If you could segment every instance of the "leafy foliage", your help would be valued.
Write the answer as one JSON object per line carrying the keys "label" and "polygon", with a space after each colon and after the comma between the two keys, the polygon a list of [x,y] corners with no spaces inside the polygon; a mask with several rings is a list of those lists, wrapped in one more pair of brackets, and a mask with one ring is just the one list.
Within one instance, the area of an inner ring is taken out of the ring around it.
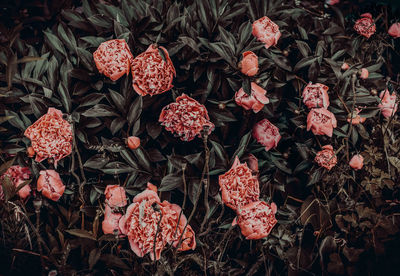
{"label": "leafy foliage", "polygon": [[[397,115],[385,121],[379,114],[377,91],[388,90],[399,91],[399,41],[387,36],[388,26],[400,18],[395,13],[398,7],[383,2],[365,1],[361,3],[347,2],[331,7],[320,1],[193,0],[189,1],[128,0],[113,1],[51,1],[59,4],[39,6],[34,1],[24,9],[13,4],[6,7],[11,12],[0,26],[0,107],[1,175],[13,162],[29,166],[35,176],[33,187],[41,169],[53,167],[50,162],[36,163],[24,153],[30,142],[22,133],[52,106],[62,110],[74,131],[73,153],[59,162],[58,170],[67,189],[58,203],[48,201],[36,192],[27,203],[17,200],[6,180],[2,184],[7,200],[0,202],[1,254],[18,260],[13,266],[9,257],[0,262],[1,272],[26,272],[25,259],[46,271],[55,270],[62,275],[95,274],[219,275],[290,274],[365,274],[370,270],[382,272],[379,266],[398,243],[399,226],[400,122]],[[131,198],[143,190],[148,180],[157,185],[162,198],[181,205],[196,233],[197,250],[184,253],[176,252],[171,248],[164,252],[159,262],[152,262],[149,257],[139,258],[130,250],[128,242],[114,235],[103,235],[100,227],[103,215],[104,190],[107,184],[122,184]],[[261,198],[278,204],[278,224],[267,238],[251,242],[243,239],[238,228],[230,226],[235,214],[223,206],[218,185],[218,176],[229,169],[235,157],[244,158],[250,152],[258,158]],[[114,82],[99,74],[91,55],[102,42],[115,38],[125,39],[135,57],[154,43],[165,46],[177,71],[173,89],[161,95],[142,97],[136,94],[131,85],[131,75]],[[190,142],[182,142],[163,129],[157,122],[161,109],[184,92],[205,105],[216,128],[206,139],[197,138]],[[310,81],[329,85],[330,108],[339,122],[332,138],[316,136],[305,130],[308,109],[301,102],[302,89]],[[234,92],[243,87],[247,92],[251,79],[267,90],[270,101],[258,114],[244,110],[234,102]],[[252,21],[266,15],[279,25],[282,35],[277,46],[267,49],[251,35]],[[251,137],[252,125],[265,117],[279,127],[282,138],[277,148],[268,152]],[[313,162],[315,153],[328,142],[338,151],[338,165],[328,173]],[[368,40],[356,34],[352,28],[355,20],[364,12],[373,12],[378,31]],[[243,51],[255,51],[259,57],[260,72],[254,79],[241,75],[238,65]],[[359,151],[365,158],[364,170],[353,172],[348,165],[349,157]],[[346,121],[356,107],[363,108],[361,115],[369,119],[363,124],[353,126]],[[136,150],[126,148],[125,139],[132,135],[140,137],[142,146]],[[368,68],[369,78],[364,81],[356,77],[361,68]],[[352,66],[346,71],[340,69],[344,61]]]}

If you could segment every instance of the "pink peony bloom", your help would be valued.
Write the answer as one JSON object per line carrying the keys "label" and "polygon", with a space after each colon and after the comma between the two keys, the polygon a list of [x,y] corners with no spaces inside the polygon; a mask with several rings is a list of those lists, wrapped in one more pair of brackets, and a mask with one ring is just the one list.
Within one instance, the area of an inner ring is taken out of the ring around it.
{"label": "pink peony bloom", "polygon": [[313,84],[310,82],[304,89],[302,94],[303,102],[308,108],[323,107],[328,109],[329,103],[330,105],[328,93],[329,87],[325,85],[318,83]]}
{"label": "pink peony bloom", "polygon": [[318,165],[327,169],[330,170],[337,164],[337,158],[334,151],[333,152],[333,147],[330,145],[326,145],[324,146],[323,146],[321,151],[320,151],[316,154],[315,161]]}
{"label": "pink peony bloom", "polygon": [[271,149],[276,147],[281,138],[280,134],[279,133],[279,129],[275,126],[267,119],[263,119],[254,125],[252,132],[252,136],[257,140],[257,142],[265,146],[265,150],[268,151]]}
{"label": "pink peony bloom", "polygon": [[101,43],[97,50],[93,53],[93,57],[97,68],[99,72],[110,78],[112,81],[116,81],[125,74],[128,75],[130,70],[130,67],[133,61],[133,56],[130,50],[128,45],[124,39],[114,39]]}
{"label": "pink peony bloom", "polygon": [[398,107],[398,103],[396,103],[396,97],[397,99],[396,92],[393,92],[391,96],[390,93],[387,89],[380,93],[381,102],[378,106],[381,110],[382,114],[385,118],[389,118],[397,112]]}
{"label": "pink peony bloom", "polygon": [[333,132],[333,128],[337,128],[337,122],[335,117],[333,113],[324,108],[313,108],[309,113],[307,117],[307,128],[308,132],[311,129],[314,135],[328,135],[326,136],[332,137]]}
{"label": "pink peony bloom", "polygon": [[139,137],[133,136],[129,136],[131,137],[128,137],[126,142],[127,142],[128,147],[133,150],[139,148],[141,142]]}
{"label": "pink peony bloom", "polygon": [[395,38],[399,38],[400,36],[400,23],[395,23],[393,24],[392,24],[388,31],[388,34],[393,37]]}
{"label": "pink peony bloom", "polygon": [[257,174],[259,171],[258,164],[258,160],[254,155],[250,153],[250,155],[249,153],[245,159],[245,160],[248,165],[248,167],[252,170],[253,174]]}
{"label": "pink peony bloom", "polygon": [[355,23],[354,28],[356,31],[358,33],[363,36],[367,38],[369,38],[374,34],[376,30],[376,26],[373,19],[372,20],[372,15],[369,13],[366,13],[362,14],[360,19],[358,19]]}
{"label": "pink peony bloom", "polygon": [[42,170],[41,172],[40,170],[40,175],[37,182],[37,190],[42,192],[43,196],[44,196],[54,201],[58,201],[61,196],[62,196],[65,190],[65,186],[62,181],[59,174],[54,170]]}
{"label": "pink peony bloom", "polygon": [[106,205],[105,208],[104,221],[103,219],[102,225],[102,229],[104,234],[113,234],[119,231],[119,221],[122,216],[122,214],[120,213],[114,213],[113,209],[110,206]]}
{"label": "pink peony bloom", "polygon": [[[21,185],[27,180],[31,177],[31,172],[28,167],[22,167],[18,165],[14,165],[7,169],[7,171],[3,174],[2,178],[3,180],[6,175],[8,177],[16,189]],[[25,199],[26,198],[30,195],[31,189],[30,185],[28,184],[19,189],[18,194],[21,199]]]}
{"label": "pink peony bloom", "polygon": [[160,46],[150,45],[147,50],[139,55],[133,60],[132,69],[133,88],[141,96],[149,95],[153,96],[154,95],[161,94],[169,90],[173,87],[172,82],[176,72],[167,50],[163,47]]}
{"label": "pink peony bloom", "polygon": [[194,99],[184,94],[176,98],[176,103],[171,103],[163,108],[159,117],[159,121],[165,128],[167,130],[178,135],[182,141],[192,141],[196,136],[201,137],[201,132],[203,128],[208,127],[208,135],[214,130],[214,124],[209,119],[208,113],[204,105],[201,104]]}
{"label": "pink peony bloom", "polygon": [[259,200],[259,193],[260,193],[258,180],[256,176],[253,176],[252,172],[249,168],[246,163],[241,163],[236,155],[233,165],[230,170],[224,174],[219,176],[219,184],[222,196],[222,201],[229,207],[236,211],[239,208],[253,201]]}
{"label": "pink peony bloom", "polygon": [[187,220],[183,212],[181,215],[181,208],[177,205],[165,201],[161,203],[156,191],[156,187],[149,182],[147,189],[135,197],[132,204],[128,206],[126,213],[119,221],[119,226],[121,233],[127,235],[131,248],[137,256],[142,257],[149,253],[152,260],[159,259],[162,251],[168,243],[176,247],[181,243],[178,249],[182,251],[196,248],[196,244],[193,229],[187,224]]}
{"label": "pink peony bloom", "polygon": [[40,162],[48,158],[54,158],[55,167],[57,167],[57,162],[72,153],[72,128],[69,122],[68,122],[62,118],[62,112],[54,108],[49,108],[47,113],[41,117],[33,124],[27,128],[24,134],[27,137],[31,140],[32,146],[36,154],[35,161]]}
{"label": "pink peony bloom", "polygon": [[369,75],[369,73],[367,69],[366,68],[362,68],[361,70],[360,77],[362,79],[367,79]]}
{"label": "pink peony bloom", "polygon": [[243,56],[241,63],[240,61],[241,72],[246,75],[249,76],[255,76],[258,72],[259,69],[258,64],[258,57],[256,54],[251,51],[247,51],[242,54]]}
{"label": "pink peony bloom", "polygon": [[331,5],[335,5],[341,2],[339,1],[341,0],[326,0],[326,4]]}
{"label": "pink peony bloom", "polygon": [[346,63],[344,62],[341,67],[342,70],[346,70],[350,68],[350,66]]}
{"label": "pink peony bloom", "polygon": [[238,209],[238,216],[236,220],[232,224],[238,224],[240,228],[243,235],[248,239],[260,239],[268,236],[274,226],[277,222],[275,215],[277,211],[277,207],[275,203],[271,203],[270,205],[263,201],[254,201]]}
{"label": "pink peony bloom", "polygon": [[246,94],[243,88],[240,88],[235,94],[235,102],[242,107],[247,110],[253,109],[254,112],[257,113],[264,107],[264,105],[269,103],[269,100],[265,95],[267,91],[262,88],[255,83],[256,82],[251,82],[251,93],[250,95]]}
{"label": "pink peony bloom", "polygon": [[361,123],[361,124],[365,122],[366,120],[366,118],[364,117],[360,117],[362,116],[358,115],[361,111],[361,110],[357,108],[353,111],[352,116],[354,118],[350,119],[352,118],[347,118],[347,122],[352,123],[352,125],[357,125]]}
{"label": "pink peony bloom", "polygon": [[263,17],[253,22],[252,27],[252,34],[260,41],[264,43],[265,43],[265,48],[267,49],[272,46],[276,45],[278,41],[281,36],[281,32],[279,30],[279,26],[272,21],[266,16]]}
{"label": "pink peony bloom", "polygon": [[105,190],[106,203],[112,208],[122,207],[126,206],[127,202],[127,200],[124,188],[117,185],[107,185],[106,189]]}
{"label": "pink peony bloom", "polygon": [[350,166],[355,170],[359,170],[363,167],[363,163],[364,159],[362,155],[358,154],[356,155],[354,155],[351,159],[349,163]]}

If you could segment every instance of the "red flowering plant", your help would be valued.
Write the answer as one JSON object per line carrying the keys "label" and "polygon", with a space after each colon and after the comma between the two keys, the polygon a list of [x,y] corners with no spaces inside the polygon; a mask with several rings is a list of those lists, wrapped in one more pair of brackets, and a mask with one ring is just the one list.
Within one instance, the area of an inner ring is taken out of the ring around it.
{"label": "red flowering plant", "polygon": [[53,158],[55,166],[57,166],[57,162],[72,153],[72,129],[70,124],[62,118],[62,112],[54,108],[49,108],[46,114],[41,117],[33,124],[25,130],[24,135],[30,139],[36,155],[35,161],[40,162],[48,158]]}
{"label": "red flowering plant", "polygon": [[101,43],[97,50],[93,53],[93,57],[97,68],[99,72],[110,78],[111,80],[116,81],[125,74],[128,75],[130,71],[130,67],[133,62],[133,57],[129,48],[125,40],[121,39],[114,39]]}
{"label": "red flowering plant", "polygon": [[159,121],[165,128],[167,130],[177,135],[182,141],[191,141],[197,136],[201,137],[201,131],[206,128],[209,135],[214,129],[214,124],[210,120],[206,108],[194,99],[184,94],[176,98],[176,102],[168,105],[163,108],[159,117]]}
{"label": "red flowering plant", "polygon": [[399,202],[400,126],[399,117],[400,65],[398,30],[395,3],[388,5],[384,1],[265,1],[247,0],[171,1],[153,0],[103,1],[46,1],[41,5],[9,1],[2,6],[2,21],[0,25],[0,184],[0,256],[12,256],[1,260],[0,275],[57,274],[211,275],[274,274],[350,275],[391,274],[383,268],[395,268],[400,229]]}
{"label": "red flowering plant", "polygon": [[259,185],[257,177],[252,175],[252,171],[247,165],[246,163],[240,163],[238,157],[236,157],[231,169],[224,174],[219,176],[219,184],[221,192],[222,200],[226,205],[236,211],[239,208],[251,202],[259,200]]}
{"label": "red flowering plant", "polygon": [[147,95],[151,95],[151,96],[163,93],[169,90],[173,87],[172,82],[176,72],[168,53],[168,51],[163,47],[154,45],[150,45],[146,51],[134,58],[132,65],[132,76],[133,88],[138,94],[143,96]]}

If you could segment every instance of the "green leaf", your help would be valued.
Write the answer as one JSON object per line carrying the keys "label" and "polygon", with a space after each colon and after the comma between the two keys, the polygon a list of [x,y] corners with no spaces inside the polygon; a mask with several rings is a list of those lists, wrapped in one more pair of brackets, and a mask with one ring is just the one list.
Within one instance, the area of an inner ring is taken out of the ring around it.
{"label": "green leaf", "polygon": [[69,229],[71,230],[66,230],[64,231],[70,234],[81,238],[85,238],[93,240],[97,240],[93,235],[93,234],[85,230],[79,229]]}
{"label": "green leaf", "polygon": [[296,72],[302,68],[303,68],[310,65],[317,60],[318,57],[317,57],[309,56],[311,57],[306,57],[302,59],[295,65],[294,70]]}
{"label": "green leaf", "polygon": [[233,164],[233,162],[236,156],[239,158],[243,155],[250,141],[251,137],[251,131],[250,131],[242,137],[240,142],[234,154],[233,155],[230,163]]}
{"label": "green leaf", "polygon": [[62,103],[67,113],[70,113],[71,111],[71,100],[70,95],[68,91],[62,82],[60,82],[58,88],[58,92],[60,96],[61,100]]}
{"label": "green leaf", "polygon": [[82,113],[83,116],[90,117],[101,117],[114,116],[118,116],[118,114],[114,112],[114,110],[110,107],[104,104],[96,104],[96,105]]}
{"label": "green leaf", "polygon": [[51,48],[54,50],[56,50],[65,56],[67,56],[65,49],[62,42],[61,43],[60,39],[49,30],[45,31],[44,32],[44,33],[46,40]]}
{"label": "green leaf", "polygon": [[183,181],[182,176],[180,176],[173,174],[169,174],[165,176],[164,176],[161,182],[161,184],[159,188],[159,191],[163,192],[164,191],[170,191],[180,187],[183,185]]}

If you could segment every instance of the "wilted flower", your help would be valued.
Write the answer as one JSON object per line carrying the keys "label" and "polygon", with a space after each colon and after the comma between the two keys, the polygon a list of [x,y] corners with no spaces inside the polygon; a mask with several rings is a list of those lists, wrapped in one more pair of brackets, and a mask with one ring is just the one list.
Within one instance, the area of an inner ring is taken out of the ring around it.
{"label": "wilted flower", "polygon": [[264,43],[265,43],[265,48],[268,48],[267,49],[272,46],[276,45],[281,35],[280,31],[279,30],[279,26],[272,21],[266,16],[263,17],[253,22],[252,27],[252,34],[260,41]]}
{"label": "wilted flower", "polygon": [[[147,189],[135,197],[132,204],[128,206],[126,213],[119,221],[119,226],[121,233],[127,235],[131,248],[135,254],[141,257],[149,253],[152,260],[159,259],[162,251],[167,244],[171,244],[176,247],[181,239],[181,244],[178,250],[185,250],[194,249],[196,245],[193,231],[187,223],[185,215],[181,212],[181,208],[177,205],[165,201],[161,203],[156,191],[156,187],[149,182]],[[183,232],[186,224],[185,234]]]}
{"label": "wilted flower", "polygon": [[267,91],[259,86],[254,82],[251,82],[251,94],[249,95],[245,92],[243,88],[240,88],[235,94],[235,102],[240,106],[241,106],[247,110],[253,109],[254,112],[257,113],[264,107],[264,105],[269,103],[269,100],[265,95]]}
{"label": "wilted flower", "polygon": [[122,216],[122,214],[120,213],[114,213],[113,209],[110,206],[106,205],[105,208],[104,220],[102,222],[102,229],[104,234],[113,234],[118,231],[119,231],[119,221]]}
{"label": "wilted flower", "polygon": [[369,73],[367,69],[366,68],[362,68],[361,70],[360,77],[362,79],[367,79],[369,75]]}
{"label": "wilted flower", "polygon": [[257,140],[257,142],[265,146],[265,150],[268,151],[273,148],[277,146],[279,141],[281,138],[279,131],[279,128],[278,128],[274,125],[267,119],[263,119],[254,125],[252,132],[253,137]]}
{"label": "wilted flower", "polygon": [[393,92],[391,96],[388,88],[380,93],[381,102],[378,106],[381,110],[382,114],[385,118],[389,118],[397,112],[398,107],[398,103],[396,103],[396,97],[397,99],[396,92]]}
{"label": "wilted flower", "polygon": [[133,88],[140,96],[151,95],[155,95],[163,93],[169,90],[173,87],[172,82],[176,72],[167,50],[163,47],[160,46],[150,45],[147,50],[136,57],[133,61],[132,68]]}
{"label": "wilted flower", "polygon": [[124,39],[116,39],[102,42],[97,50],[93,53],[93,57],[97,68],[99,72],[110,78],[112,81],[116,81],[125,74],[128,75],[130,70],[131,65],[133,60],[133,56],[129,48],[129,47]]}
{"label": "wilted flower", "polygon": [[372,15],[369,13],[366,13],[362,14],[360,19],[359,19],[355,22],[354,29],[361,35],[367,38],[371,37],[375,32],[376,31],[376,27],[373,18],[372,20]]}
{"label": "wilted flower", "polygon": [[332,113],[326,109],[321,107],[322,108],[315,108],[310,111],[307,117],[307,128],[308,132],[311,129],[315,136],[316,135],[324,135],[324,134],[330,137],[332,137],[333,132],[333,128],[337,128],[337,122],[335,117],[333,113]]}
{"label": "wilted flower", "polygon": [[204,128],[208,128],[208,135],[214,130],[214,124],[209,119],[208,113],[204,105],[201,104],[194,99],[184,94],[176,98],[176,103],[171,103],[163,108],[158,121],[169,131],[178,135],[182,141],[191,141],[197,136],[201,137],[201,132]]}
{"label": "wilted flower", "polygon": [[27,137],[31,140],[32,146],[36,154],[35,161],[40,162],[47,158],[53,158],[55,162],[55,166],[57,166],[57,162],[72,152],[72,129],[70,124],[62,118],[62,112],[54,108],[49,108],[47,113],[41,117],[32,125],[27,128],[24,134]]}
{"label": "wilted flower", "polygon": [[40,175],[37,182],[37,190],[42,192],[43,196],[44,196],[54,201],[58,201],[61,196],[63,195],[65,188],[65,186],[62,181],[59,174],[54,170],[42,170],[41,172],[40,170]]}
{"label": "wilted flower", "polygon": [[334,151],[333,152],[333,147],[330,145],[327,145],[323,146],[321,151],[317,152],[315,159],[315,161],[318,165],[327,169],[330,170],[335,166],[337,162],[337,158]]}
{"label": "wilted flower", "polygon": [[257,201],[259,198],[259,183],[257,177],[253,176],[252,172],[249,168],[246,163],[240,163],[239,158],[236,156],[233,164],[230,170],[224,174],[219,176],[219,184],[222,196],[222,201],[229,207],[236,211],[239,208],[253,201]]}
{"label": "wilted flower", "polygon": [[320,83],[317,83],[313,84],[310,82],[304,89],[302,94],[303,102],[308,108],[323,107],[328,109],[329,103],[330,105],[328,93],[329,87]]}
{"label": "wilted flower", "polygon": [[352,115],[351,113],[352,118],[347,118],[347,122],[354,124],[352,125],[357,125],[361,123],[364,123],[366,119],[365,117],[362,117],[358,114],[362,111],[360,109],[356,108],[355,109],[352,113]]}
{"label": "wilted flower", "polygon": [[358,154],[356,155],[354,155],[351,159],[349,163],[349,164],[354,170],[358,170],[362,168],[363,167],[363,163],[364,159],[362,155]]}
{"label": "wilted flower", "polygon": [[258,72],[259,69],[258,64],[258,57],[254,52],[250,51],[247,51],[242,54],[243,57],[241,63],[240,61],[241,72],[246,75],[249,76],[255,76]]}
{"label": "wilted flower", "polygon": [[118,185],[107,185],[107,186],[105,190],[106,203],[112,208],[120,207],[124,207],[127,203],[127,200],[124,188]]}
{"label": "wilted flower", "polygon": [[232,224],[238,224],[240,228],[243,235],[248,239],[260,239],[268,236],[274,226],[277,222],[275,215],[277,211],[277,207],[275,203],[271,203],[270,205],[263,201],[254,201],[238,209],[238,216],[236,220]]}
{"label": "wilted flower", "polygon": [[140,138],[135,136],[131,136],[127,138],[127,144],[129,148],[133,150],[138,148],[140,145]]}
{"label": "wilted flower", "polygon": [[395,38],[399,38],[400,36],[400,23],[397,22],[397,23],[392,24],[388,31],[388,34],[391,36]]}
{"label": "wilted flower", "polygon": [[[22,167],[18,165],[15,165],[8,168],[1,178],[4,180],[4,177],[8,177],[16,189],[18,189],[20,185],[21,185],[27,180],[30,178],[31,172],[28,167]],[[29,184],[28,184],[19,189],[18,194],[21,199],[24,199],[29,196],[30,192],[31,192],[31,188]]]}

